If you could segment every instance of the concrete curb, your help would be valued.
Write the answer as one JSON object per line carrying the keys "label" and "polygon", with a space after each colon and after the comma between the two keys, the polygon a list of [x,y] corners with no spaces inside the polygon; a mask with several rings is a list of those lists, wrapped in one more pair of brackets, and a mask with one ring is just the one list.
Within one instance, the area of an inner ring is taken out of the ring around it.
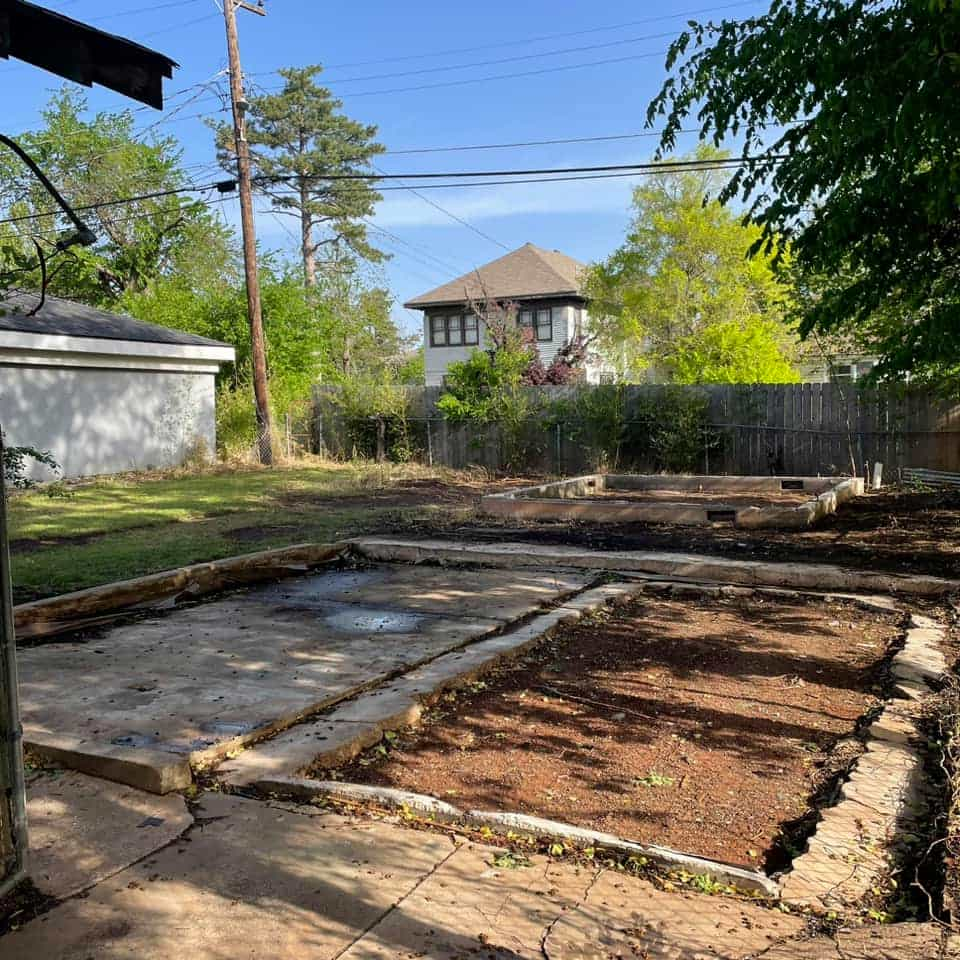
{"label": "concrete curb", "polygon": [[757,596],[783,600],[815,599],[827,602],[847,602],[870,612],[897,613],[901,607],[890,597],[879,595],[863,595],[843,593],[826,593],[778,588],[723,586],[712,585],[679,580],[646,579],[638,582],[638,592],[687,598],[698,597],[705,599],[743,599]]}
{"label": "concrete curb", "polygon": [[568,546],[549,546],[512,542],[488,544],[473,544],[456,541],[434,540],[415,541],[389,538],[365,537],[349,541],[351,551],[368,560],[419,563],[424,562],[470,564],[499,567],[533,567],[570,568],[639,573],[665,578],[737,585],[781,587],[827,591],[907,594],[918,596],[937,597],[960,591],[960,581],[922,575],[894,574],[853,570],[834,565],[733,560],[717,557],[660,552],[600,551]]}
{"label": "concrete curb", "polygon": [[910,620],[903,649],[893,659],[891,667],[898,699],[887,700],[882,713],[865,731],[865,752],[857,759],[835,805],[825,809],[804,853],[794,860],[791,870],[780,879],[783,902],[821,912],[842,911],[856,905],[877,881],[889,872],[898,850],[898,836],[909,832],[925,816],[926,788],[921,745],[924,739],[918,725],[922,701],[946,669],[946,661],[937,645],[944,638],[943,626],[929,618],[915,615]]}
{"label": "concrete curb", "polygon": [[779,886],[762,873],[686,854],[669,848],[624,840],[616,836],[528,815],[493,811],[463,810],[429,796],[388,788],[294,777],[277,777],[260,780],[254,786],[263,791],[307,802],[322,797],[357,803],[368,803],[392,809],[407,809],[441,821],[470,827],[487,828],[500,835],[521,832],[540,840],[565,842],[579,849],[601,850],[623,859],[642,859],[664,869],[682,871],[694,876],[706,876],[717,882],[772,899],[779,898]]}
{"label": "concrete curb", "polygon": [[135,787],[154,794],[164,794],[189,787],[192,783],[192,771],[187,757],[148,749],[128,750],[120,747],[112,748],[105,744],[86,742],[52,733],[27,731],[24,735],[24,748],[46,760],[79,772]]}

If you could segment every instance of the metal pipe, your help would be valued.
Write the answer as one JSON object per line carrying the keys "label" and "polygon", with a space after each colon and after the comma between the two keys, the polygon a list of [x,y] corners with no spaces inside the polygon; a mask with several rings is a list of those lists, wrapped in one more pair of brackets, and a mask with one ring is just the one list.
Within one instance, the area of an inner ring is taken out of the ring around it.
{"label": "metal pipe", "polygon": [[27,844],[26,804],[22,746],[22,728],[20,719],[11,578],[7,531],[5,480],[3,476],[3,441],[0,433],[0,805],[0,821],[6,834],[0,847],[4,854],[3,872],[0,876],[0,897],[24,878]]}

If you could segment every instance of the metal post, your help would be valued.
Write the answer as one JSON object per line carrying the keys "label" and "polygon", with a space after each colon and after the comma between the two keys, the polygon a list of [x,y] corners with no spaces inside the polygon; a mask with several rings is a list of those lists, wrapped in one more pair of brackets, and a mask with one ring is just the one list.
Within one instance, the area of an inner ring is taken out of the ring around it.
{"label": "metal post", "polygon": [[22,731],[19,709],[12,593],[7,534],[6,501],[2,467],[3,443],[0,435],[0,828],[2,832],[0,839],[0,897],[24,878],[27,836],[25,790],[22,748]]}
{"label": "metal post", "polygon": [[433,466],[433,453],[432,440],[431,421],[428,416],[426,420],[427,442],[427,450],[428,466],[432,468]]}

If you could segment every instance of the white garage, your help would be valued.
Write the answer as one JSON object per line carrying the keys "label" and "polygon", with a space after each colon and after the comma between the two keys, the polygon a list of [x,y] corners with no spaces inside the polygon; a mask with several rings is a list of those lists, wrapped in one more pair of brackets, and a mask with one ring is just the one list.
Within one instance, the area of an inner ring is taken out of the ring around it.
{"label": "white garage", "polygon": [[[175,466],[202,444],[211,454],[215,448],[215,377],[222,364],[234,361],[234,348],[218,341],[137,321],[132,318],[49,296],[33,316],[40,299],[32,293],[8,293],[0,301],[0,422],[6,442],[50,451],[66,478]],[[35,478],[51,476],[44,468],[37,468]]]}

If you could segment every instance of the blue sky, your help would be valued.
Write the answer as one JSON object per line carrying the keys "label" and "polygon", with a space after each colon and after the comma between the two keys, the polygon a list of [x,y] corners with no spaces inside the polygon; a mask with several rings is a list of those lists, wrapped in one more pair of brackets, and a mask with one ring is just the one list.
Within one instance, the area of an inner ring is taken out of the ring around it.
{"label": "blue sky", "polygon": [[[764,11],[766,0],[665,0],[657,5],[614,0],[557,4],[555,0],[489,0],[482,4],[454,4],[429,0],[414,4],[368,0],[361,4],[266,0],[267,17],[238,12],[242,58],[249,85],[270,89],[278,87],[277,67],[322,63],[324,81],[340,96],[350,117],[379,126],[379,138],[389,152],[377,164],[389,173],[571,166],[639,162],[649,159],[656,140],[650,137],[579,144],[417,154],[396,151],[643,133],[646,106],[664,79],[664,52],[692,13],[702,20],[741,17]],[[373,222],[389,233],[371,232],[373,241],[394,256],[371,276],[388,284],[398,304],[529,241],[591,262],[617,246],[627,225],[631,180],[612,179],[558,184],[511,185],[419,191],[427,201],[403,189],[386,192]],[[145,108],[136,110],[137,127],[178,136],[195,182],[204,183],[217,176],[210,133],[197,113],[226,117],[215,94],[196,85],[221,78],[226,59],[222,16],[214,0],[34,0],[46,6],[163,51],[181,64],[167,87],[164,113]],[[58,79],[16,61],[0,62],[0,130],[13,134],[30,128]],[[262,208],[258,217],[259,240],[264,248],[294,252],[290,224]],[[92,109],[121,110],[129,104],[112,92],[96,89],[88,93]],[[229,222],[238,222],[235,199],[221,206]],[[398,306],[394,316],[410,330],[416,320]],[[697,137],[688,134],[680,145],[692,149]]]}

